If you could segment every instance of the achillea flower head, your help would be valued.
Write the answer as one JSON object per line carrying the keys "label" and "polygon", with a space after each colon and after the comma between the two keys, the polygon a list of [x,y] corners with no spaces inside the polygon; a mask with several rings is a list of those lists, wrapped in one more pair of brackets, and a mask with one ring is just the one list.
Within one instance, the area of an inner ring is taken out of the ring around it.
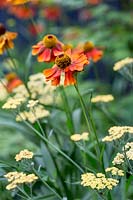
{"label": "achillea flower head", "polygon": [[102,140],[103,142],[107,141],[108,142],[112,142],[110,141],[116,140],[122,137],[125,133],[129,133],[133,134],[133,127],[129,126],[115,126],[111,127],[108,131],[109,131],[109,136],[104,137]]}
{"label": "achillea flower head", "polygon": [[0,55],[2,55],[6,49],[11,48],[15,47],[14,46],[13,40],[17,37],[17,33],[16,32],[12,32],[6,31],[6,29],[4,25],[0,23]]}
{"label": "achillea flower head", "polygon": [[17,161],[21,161],[23,159],[32,159],[33,157],[33,153],[30,151],[26,149],[23,150],[18,153],[20,154],[16,154],[15,159]]}
{"label": "achillea flower head", "polygon": [[6,102],[2,107],[4,109],[17,109],[17,107],[21,105],[25,100],[25,98],[15,98],[9,97],[11,98],[8,98]]}
{"label": "achillea flower head", "polygon": [[92,173],[84,173],[86,174],[82,174],[81,177],[81,185],[89,187],[92,189],[100,190],[107,189],[112,190],[114,186],[116,186],[117,185],[119,181],[115,179],[111,178],[106,178],[104,174],[100,173],[97,173],[96,175]]}
{"label": "achillea flower head", "polygon": [[[127,152],[125,152],[127,157],[129,160],[133,160],[133,142],[128,142],[125,146],[125,151]],[[124,149],[123,150],[124,152]]]}
{"label": "achillea flower head", "polygon": [[70,139],[73,141],[77,142],[81,140],[85,140],[85,141],[89,139],[89,137],[88,139],[89,133],[88,132],[84,132],[81,134],[75,134],[71,135]]}
{"label": "achillea flower head", "polygon": [[37,60],[38,58],[38,62],[50,62],[55,60],[56,56],[57,56],[63,53],[63,48],[62,50],[63,45],[57,38],[55,35],[49,34],[50,35],[46,35],[43,39],[43,40],[38,43],[37,44],[32,46],[32,55],[38,55]]}
{"label": "achillea flower head", "polygon": [[107,172],[111,172],[112,175],[124,176],[124,171],[119,169],[115,167],[108,167],[110,168],[106,168],[105,171]]}
{"label": "achillea flower head", "polygon": [[19,5],[27,3],[32,0],[7,0],[7,3],[9,3],[13,5]]}
{"label": "achillea flower head", "polygon": [[121,60],[115,63],[114,67],[113,68],[114,71],[118,71],[126,78],[130,81],[132,82],[133,80],[133,58],[131,58],[127,57],[127,58]]}
{"label": "achillea flower head", "polygon": [[80,51],[86,55],[88,59],[94,61],[92,62],[96,62],[98,61],[102,58],[103,54],[103,51],[98,49],[99,48],[96,48],[94,44],[92,43],[94,42],[88,41],[83,44],[79,44],[79,45],[76,49]]}
{"label": "achillea flower head", "polygon": [[85,65],[89,63],[86,56],[82,53],[78,53],[70,49],[56,57],[54,66],[50,69],[45,69],[43,72],[46,78],[46,81],[51,81],[51,84],[55,86],[59,85],[60,83],[60,79],[62,74],[64,74],[65,78],[64,79],[64,84],[65,86],[72,85],[76,83],[76,79],[74,77],[74,73],[77,72],[83,71]]}
{"label": "achillea flower head", "polygon": [[119,165],[123,163],[124,163],[124,155],[121,153],[117,153],[117,154],[114,158],[112,162],[113,165]]}
{"label": "achillea flower head", "polygon": [[7,181],[11,183],[7,185],[6,188],[8,190],[14,189],[15,188],[19,185],[21,184],[34,182],[34,181],[38,179],[38,177],[34,174],[30,174],[26,175],[25,173],[21,172],[10,172],[5,175],[3,176],[5,177],[9,180]]}
{"label": "achillea flower head", "polygon": [[16,117],[16,121],[24,121],[28,120],[29,122],[33,123],[37,122],[35,121],[44,117],[48,117],[50,115],[49,111],[45,109],[42,105],[37,105],[34,107],[34,111],[32,108],[32,110],[20,112]]}
{"label": "achillea flower head", "polygon": [[91,102],[94,103],[102,102],[107,103],[114,100],[114,97],[110,94],[106,95],[100,95],[96,96],[91,99]]}
{"label": "achillea flower head", "polygon": [[29,100],[27,106],[28,108],[32,108],[36,106],[37,105],[39,101],[37,100]]}

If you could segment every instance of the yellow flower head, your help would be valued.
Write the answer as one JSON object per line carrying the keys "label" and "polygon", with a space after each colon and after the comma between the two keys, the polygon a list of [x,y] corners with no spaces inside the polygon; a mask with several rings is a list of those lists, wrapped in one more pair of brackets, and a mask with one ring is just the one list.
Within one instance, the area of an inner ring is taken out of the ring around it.
{"label": "yellow flower head", "polygon": [[19,154],[16,155],[15,158],[16,161],[19,161],[23,159],[32,159],[33,155],[34,154],[30,151],[26,149],[21,151],[20,150]]}
{"label": "yellow flower head", "polygon": [[111,172],[112,175],[124,176],[124,171],[119,169],[115,167],[108,167],[110,168],[106,168],[105,171],[107,172]]}
{"label": "yellow flower head", "polygon": [[70,139],[73,141],[77,142],[81,140],[88,140],[89,133],[88,132],[84,132],[81,134],[75,134],[71,135]]}
{"label": "yellow flower head", "polygon": [[120,138],[126,133],[130,133],[133,134],[133,127],[129,126],[113,126],[115,127],[111,127],[109,130],[109,136],[104,137],[102,140],[103,141],[108,141],[108,142],[119,139]]}
{"label": "yellow flower head", "polygon": [[106,103],[114,100],[114,97],[110,94],[106,95],[99,95],[92,98],[91,101],[93,103],[103,102]]}

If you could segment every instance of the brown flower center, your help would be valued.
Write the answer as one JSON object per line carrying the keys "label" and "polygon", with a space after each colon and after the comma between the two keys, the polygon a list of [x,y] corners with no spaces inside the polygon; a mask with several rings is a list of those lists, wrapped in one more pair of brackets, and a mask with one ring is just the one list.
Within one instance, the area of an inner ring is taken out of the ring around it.
{"label": "brown flower center", "polygon": [[57,39],[56,36],[52,35],[46,35],[43,39],[44,44],[47,48],[51,48],[55,47],[57,43]]}
{"label": "brown flower center", "polygon": [[86,42],[85,41],[83,48],[84,48],[84,52],[86,52],[90,51],[94,48],[94,44],[90,41]]}
{"label": "brown flower center", "polygon": [[0,36],[4,34],[5,34],[6,30],[6,29],[3,24],[0,23]]}
{"label": "brown flower center", "polygon": [[56,65],[59,67],[59,68],[64,69],[71,64],[71,60],[69,56],[65,54],[60,54],[62,55],[57,56],[55,60]]}

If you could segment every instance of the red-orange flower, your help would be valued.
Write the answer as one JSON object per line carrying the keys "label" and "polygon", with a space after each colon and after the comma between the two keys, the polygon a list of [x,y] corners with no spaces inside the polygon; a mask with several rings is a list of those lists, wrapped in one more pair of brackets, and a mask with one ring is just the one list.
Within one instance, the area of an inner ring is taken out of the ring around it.
{"label": "red-orange flower", "polygon": [[61,11],[60,7],[56,6],[50,6],[52,7],[48,7],[44,9],[44,17],[49,20],[54,21],[59,19],[61,15]]}
{"label": "red-orange flower", "polygon": [[17,18],[24,19],[28,19],[32,16],[34,16],[34,12],[31,8],[27,7],[26,7],[23,5],[18,5],[16,6],[11,6],[8,8],[8,12],[17,17]]}
{"label": "red-orange flower", "polygon": [[8,92],[11,93],[13,90],[15,88],[22,84],[23,84],[23,83],[15,73],[9,73],[4,77],[6,78],[8,82],[6,86]]}
{"label": "red-orange flower", "polygon": [[13,48],[14,47],[14,43],[11,41],[17,37],[17,33],[13,32],[10,32],[6,31],[6,29],[3,24],[0,24],[0,55],[4,53],[4,51],[8,48]]}
{"label": "red-orange flower", "polygon": [[77,48],[77,50],[82,52],[86,55],[89,60],[93,60],[95,62],[99,61],[102,57],[103,55],[103,51],[98,49],[98,47],[97,49],[91,41],[87,41],[89,42],[85,42],[83,45],[79,45]]}
{"label": "red-orange flower", "polygon": [[89,63],[86,56],[82,53],[78,53],[70,49],[65,52],[61,54],[56,57],[54,66],[50,69],[45,69],[43,72],[46,78],[46,81],[51,81],[51,84],[55,86],[59,85],[60,84],[60,80],[62,73],[64,76],[64,84],[65,86],[70,85],[72,85],[76,83],[76,79],[74,78],[74,74],[75,72],[79,72],[83,70],[85,65]]}
{"label": "red-orange flower", "polygon": [[55,35],[49,34],[51,35],[46,35],[43,39],[43,40],[38,43],[37,44],[32,46],[33,50],[32,51],[32,55],[38,55],[37,60],[38,58],[38,62],[50,62],[55,60],[56,56],[57,56],[63,53],[62,46],[63,48],[63,44],[57,39]]}

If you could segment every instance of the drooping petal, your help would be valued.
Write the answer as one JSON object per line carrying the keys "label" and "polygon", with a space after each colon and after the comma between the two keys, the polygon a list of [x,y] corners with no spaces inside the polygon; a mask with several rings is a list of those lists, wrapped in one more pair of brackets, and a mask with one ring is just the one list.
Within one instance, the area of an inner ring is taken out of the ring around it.
{"label": "drooping petal", "polygon": [[43,61],[48,62],[49,62],[51,57],[51,49],[46,48],[45,50],[40,53],[39,54],[37,60],[38,58],[38,62],[45,62]]}
{"label": "drooping petal", "polygon": [[60,75],[59,77],[55,78],[51,81],[51,84],[54,86],[56,86],[60,84]]}
{"label": "drooping petal", "polygon": [[65,71],[65,76],[64,85],[66,86],[70,85],[74,85],[76,83],[76,79],[74,77],[74,73],[70,71],[66,72]]}

